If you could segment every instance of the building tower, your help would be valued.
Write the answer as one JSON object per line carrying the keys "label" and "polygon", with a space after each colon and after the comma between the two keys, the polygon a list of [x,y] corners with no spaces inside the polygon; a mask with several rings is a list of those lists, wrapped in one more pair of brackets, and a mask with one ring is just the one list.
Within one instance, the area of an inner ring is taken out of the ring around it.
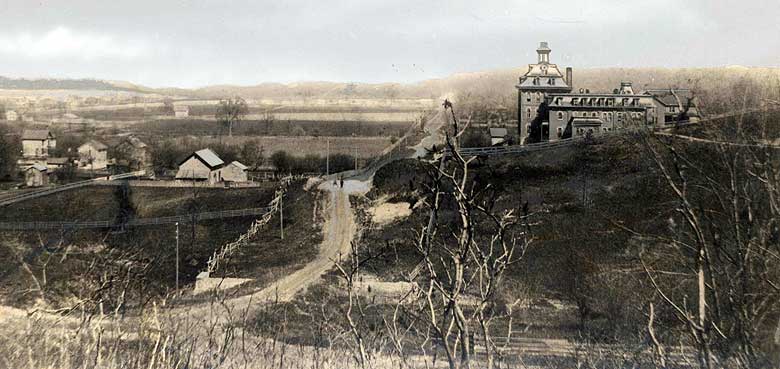
{"label": "building tower", "polygon": [[565,77],[556,64],[550,64],[550,49],[547,42],[541,42],[537,50],[538,64],[529,64],[527,72],[519,78],[519,84],[515,86],[518,90],[518,131],[521,143],[545,141],[549,139],[549,125],[544,114],[539,114],[544,108],[545,97],[550,93],[568,93],[572,91],[572,68],[567,68]]}

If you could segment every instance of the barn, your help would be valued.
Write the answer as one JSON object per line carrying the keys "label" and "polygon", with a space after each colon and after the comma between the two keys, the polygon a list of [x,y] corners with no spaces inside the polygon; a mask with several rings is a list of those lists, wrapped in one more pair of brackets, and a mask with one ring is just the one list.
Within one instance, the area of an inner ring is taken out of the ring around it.
{"label": "barn", "polygon": [[179,168],[176,175],[176,180],[187,181],[193,181],[206,182],[213,184],[223,181],[222,172],[225,166],[224,161],[215,153],[207,148],[195,152],[189,156],[179,164]]}

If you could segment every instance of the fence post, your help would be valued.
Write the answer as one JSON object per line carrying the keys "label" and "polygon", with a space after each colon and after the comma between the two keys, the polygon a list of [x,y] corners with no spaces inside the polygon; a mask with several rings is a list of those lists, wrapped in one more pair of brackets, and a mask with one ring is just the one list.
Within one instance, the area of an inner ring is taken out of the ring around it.
{"label": "fence post", "polygon": [[284,227],[283,208],[284,205],[283,202],[284,193],[281,193],[280,196],[279,200],[280,224],[280,232],[281,238],[283,241],[284,237]]}

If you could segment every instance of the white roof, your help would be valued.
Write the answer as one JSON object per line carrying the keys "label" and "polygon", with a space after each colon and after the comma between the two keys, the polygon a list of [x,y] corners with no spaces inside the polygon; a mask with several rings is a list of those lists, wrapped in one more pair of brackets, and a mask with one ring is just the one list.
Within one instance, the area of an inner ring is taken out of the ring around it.
{"label": "white roof", "polygon": [[237,161],[234,161],[230,163],[230,164],[235,166],[242,170],[247,170],[248,168],[248,167],[241,163]]}
{"label": "white roof", "polygon": [[36,164],[31,165],[28,169],[35,169],[39,171],[47,171],[48,168],[44,165],[36,163]]}
{"label": "white roof", "polygon": [[224,164],[224,161],[218,157],[219,156],[210,149],[206,148],[195,152],[196,157],[197,156],[212,168],[220,166]]}

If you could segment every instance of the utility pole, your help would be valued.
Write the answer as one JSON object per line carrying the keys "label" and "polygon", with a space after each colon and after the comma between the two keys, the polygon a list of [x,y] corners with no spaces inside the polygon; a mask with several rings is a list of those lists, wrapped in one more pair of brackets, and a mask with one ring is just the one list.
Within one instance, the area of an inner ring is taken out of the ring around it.
{"label": "utility pole", "polygon": [[176,229],[176,233],[175,231],[176,239],[176,256],[175,254],[176,260],[175,262],[176,266],[176,289],[178,292],[179,288],[179,262],[180,258],[179,251],[179,223],[177,222],[175,223]]}
{"label": "utility pole", "polygon": [[326,175],[329,175],[329,138],[326,138]]}
{"label": "utility pole", "polygon": [[354,156],[355,170],[358,170],[358,162],[357,151],[357,147],[355,147],[354,150]]}
{"label": "utility pole", "polygon": [[284,194],[280,195],[279,209],[280,215],[280,232],[281,238],[283,241],[284,237],[284,230],[283,211],[283,205],[284,207],[283,200]]}

